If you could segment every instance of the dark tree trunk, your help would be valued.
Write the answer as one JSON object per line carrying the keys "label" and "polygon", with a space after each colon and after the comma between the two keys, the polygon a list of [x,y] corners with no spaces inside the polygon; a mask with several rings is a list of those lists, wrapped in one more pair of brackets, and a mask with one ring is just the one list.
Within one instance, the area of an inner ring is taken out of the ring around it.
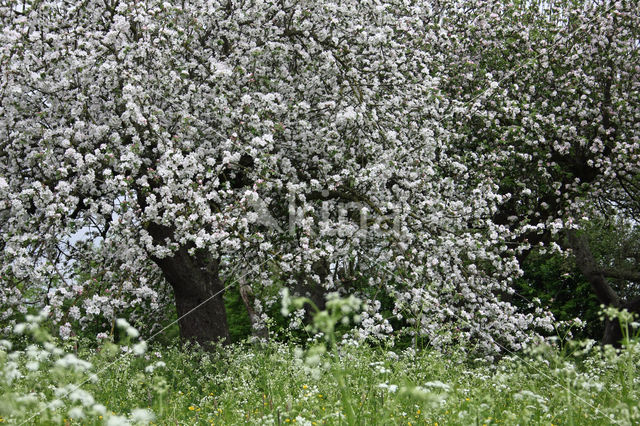
{"label": "dark tree trunk", "polygon": [[[219,262],[215,259],[202,260],[189,253],[187,248],[182,247],[171,257],[161,258],[152,258],[162,271],[165,278],[172,287],[174,291],[180,334],[183,339],[196,342],[208,349],[212,342],[230,343],[228,322],[223,299],[223,288],[219,275]],[[166,227],[153,224],[147,228],[155,240],[163,241],[172,232]]]}
{"label": "dark tree trunk", "polygon": [[[311,278],[308,274],[303,271],[296,273],[296,284],[294,290],[294,295],[308,297],[316,306],[320,310],[324,310],[326,305],[326,296],[327,290]],[[326,258],[313,262],[311,269],[311,273],[319,276],[321,283],[325,281],[330,273],[329,262]],[[305,310],[307,311],[307,316],[309,319],[312,313],[310,306],[305,306]]]}
{"label": "dark tree trunk", "polygon": [[[614,277],[624,277],[633,281],[638,278],[636,274],[632,275],[629,273],[624,274],[619,271],[606,271],[599,267],[589,247],[589,243],[584,235],[580,235],[575,231],[567,231],[567,239],[570,247],[574,253],[577,266],[588,280],[600,303],[606,306],[612,306],[620,310],[625,309],[636,314],[640,314],[640,296],[628,301],[622,300],[614,289],[609,284],[607,280],[607,276]],[[610,344],[616,346],[620,346],[623,335],[620,322],[616,319],[611,320],[607,318],[605,324],[605,328],[602,340],[603,345]]]}
{"label": "dark tree trunk", "polygon": [[172,258],[154,259],[173,288],[175,297],[180,332],[183,339],[194,341],[206,347],[212,342],[220,341],[229,343],[229,332],[225,307],[223,301],[223,288],[218,275],[218,261],[210,260],[206,268],[199,267],[183,247]]}
{"label": "dark tree trunk", "polygon": [[605,326],[603,336],[601,343],[603,345],[607,345],[620,346],[620,343],[623,337],[621,327],[619,321],[616,319],[612,320],[608,318],[605,321]]}
{"label": "dark tree trunk", "polygon": [[[602,343],[603,345],[610,344],[615,346],[619,346],[619,342],[621,342],[623,338],[622,327],[618,320],[613,320],[607,319],[605,325],[605,329]],[[630,301],[624,302],[621,303],[619,309],[626,309],[630,312],[640,316],[640,297],[636,297]],[[627,336],[631,337],[635,331],[630,325],[628,325]]]}

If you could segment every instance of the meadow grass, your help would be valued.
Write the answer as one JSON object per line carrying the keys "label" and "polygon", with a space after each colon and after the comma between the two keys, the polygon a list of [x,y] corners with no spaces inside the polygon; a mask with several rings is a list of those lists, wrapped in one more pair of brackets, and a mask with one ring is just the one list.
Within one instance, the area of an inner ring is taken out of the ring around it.
{"label": "meadow grass", "polygon": [[147,346],[137,341],[132,331],[123,346],[106,343],[98,347],[56,346],[54,340],[34,322],[26,329],[26,336],[11,350],[7,341],[0,341],[0,422],[7,424],[136,424],[221,425],[225,424],[378,425],[549,425],[640,424],[640,386],[638,376],[640,344],[632,338],[620,351],[610,347],[602,348],[593,341],[565,343],[562,350],[548,344],[542,344],[520,353],[508,355],[491,364],[478,360],[472,361],[461,348],[450,348],[444,352],[431,349],[399,349],[354,343],[337,345],[322,339],[305,343],[304,349],[294,344],[274,341],[258,344],[240,343],[206,352],[192,346]]}

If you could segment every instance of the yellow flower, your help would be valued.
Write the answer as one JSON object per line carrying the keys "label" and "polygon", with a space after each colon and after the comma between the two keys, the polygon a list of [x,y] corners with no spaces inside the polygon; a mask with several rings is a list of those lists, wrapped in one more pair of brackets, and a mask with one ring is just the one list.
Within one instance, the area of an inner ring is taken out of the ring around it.
{"label": "yellow flower", "polygon": [[467,402],[471,400],[469,398],[465,398],[465,402],[466,400]]}
{"label": "yellow flower", "polygon": [[103,418],[102,414],[101,416],[100,414],[99,419],[102,420]]}
{"label": "yellow flower", "polygon": [[323,395],[321,394],[316,395],[319,397],[317,398],[323,398]]}
{"label": "yellow flower", "polygon": [[418,416],[420,413],[421,415],[421,411],[419,408],[417,411]]}
{"label": "yellow flower", "polygon": [[304,389],[308,389],[308,387],[306,384],[301,387]]}
{"label": "yellow flower", "polygon": [[195,407],[194,406],[190,406],[187,408],[191,411],[194,411],[195,409]]}
{"label": "yellow flower", "polygon": [[289,420],[291,419],[287,418],[286,417],[285,422],[289,423],[291,421]]}

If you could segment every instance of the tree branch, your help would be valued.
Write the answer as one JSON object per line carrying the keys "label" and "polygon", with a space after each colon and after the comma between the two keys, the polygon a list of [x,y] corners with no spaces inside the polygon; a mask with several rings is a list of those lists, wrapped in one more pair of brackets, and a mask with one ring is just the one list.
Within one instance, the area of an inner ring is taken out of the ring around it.
{"label": "tree branch", "polygon": [[635,282],[640,282],[640,273],[633,271],[617,269],[604,269],[600,271],[605,277],[618,279],[622,279]]}
{"label": "tree branch", "polygon": [[599,301],[603,304],[616,306],[620,306],[620,299],[617,293],[608,283],[602,271],[598,266],[588,244],[587,238],[580,234],[575,230],[567,230],[567,240],[575,256],[575,260],[578,267],[590,283]]}

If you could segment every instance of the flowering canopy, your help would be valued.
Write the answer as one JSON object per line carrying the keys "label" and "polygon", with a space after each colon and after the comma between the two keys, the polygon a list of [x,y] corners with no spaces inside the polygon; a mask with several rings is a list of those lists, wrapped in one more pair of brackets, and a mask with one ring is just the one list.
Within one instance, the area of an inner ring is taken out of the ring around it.
{"label": "flowering canopy", "polygon": [[[484,69],[482,48],[496,55],[509,30],[534,28],[508,15],[510,9],[486,3],[473,17],[453,1],[445,8],[437,2],[315,1],[310,2],[199,0],[169,3],[155,0],[66,2],[48,1],[0,2],[0,141],[0,221],[3,267],[0,297],[7,318],[28,303],[48,303],[56,320],[113,318],[116,311],[141,305],[145,313],[165,306],[166,294],[160,285],[164,277],[174,290],[179,315],[223,289],[220,278],[243,268],[251,272],[255,286],[271,286],[276,279],[294,286],[301,274],[323,289],[388,294],[394,301],[394,314],[403,316],[436,345],[455,339],[480,341],[480,350],[493,352],[501,342],[515,348],[530,338],[533,326],[550,327],[549,315],[522,314],[504,297],[520,272],[513,243],[536,222],[498,220],[512,198],[495,166],[510,161],[539,161],[534,173],[556,186],[545,159],[533,155],[546,140],[532,137],[527,127],[498,123],[511,115],[535,128],[555,122],[530,106],[517,83],[498,89],[507,69],[491,55]],[[381,305],[371,296],[360,332],[366,336],[391,327],[378,311]],[[500,99],[481,97],[482,102],[467,102],[485,83],[501,92]],[[530,75],[513,77],[534,94],[532,79],[543,75],[535,66]],[[516,218],[535,216],[518,200]],[[577,105],[567,117],[596,115]],[[568,124],[563,134],[572,141],[582,134]],[[571,91],[579,74],[555,90]],[[604,147],[594,151],[594,161],[603,161]],[[525,194],[530,193],[525,182],[513,182]],[[550,216],[541,226],[553,226],[558,216]],[[563,138],[548,143],[567,149]],[[636,148],[628,138],[625,154]],[[461,25],[477,18],[474,28]],[[71,268],[84,273],[70,277]],[[212,334],[224,337],[223,327]],[[501,73],[489,73],[500,64]],[[327,265],[320,274],[316,265]]]}
{"label": "flowering canopy", "polygon": [[[461,150],[473,150],[483,158],[489,177],[500,184],[499,193],[508,198],[492,220],[513,230],[522,258],[535,246],[548,245],[559,250],[570,249],[575,255],[576,264],[590,284],[600,303],[640,313],[640,296],[637,291],[640,275],[639,253],[628,243],[640,217],[640,50],[640,18],[638,1],[604,2],[529,2],[521,8],[502,2],[489,2],[454,18],[457,30],[444,39],[451,52],[443,79],[449,97],[465,101],[472,106],[467,128],[457,145]],[[582,229],[594,230],[598,222],[617,229],[616,242],[599,255],[605,258],[598,262]],[[603,343],[615,343],[621,337],[618,322],[607,323]],[[628,250],[622,259],[615,259],[614,253],[624,246]],[[478,93],[476,88],[479,82],[490,90]],[[619,280],[617,285],[610,284],[607,279]]]}

